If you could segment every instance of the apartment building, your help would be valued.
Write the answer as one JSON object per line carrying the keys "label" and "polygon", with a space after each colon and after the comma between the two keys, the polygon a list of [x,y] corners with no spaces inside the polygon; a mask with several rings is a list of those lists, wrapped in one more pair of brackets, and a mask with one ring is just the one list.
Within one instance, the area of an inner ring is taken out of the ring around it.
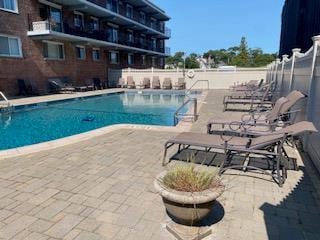
{"label": "apartment building", "polygon": [[45,93],[47,89],[47,78],[52,77],[68,77],[77,85],[82,85],[87,79],[99,78],[103,81],[107,81],[108,69],[127,68],[164,68],[164,58],[170,54],[169,50],[165,45],[165,41],[170,38],[171,32],[165,25],[169,18],[163,10],[147,0],[56,0],[52,1],[44,0],[0,0],[0,90],[8,94],[16,94],[18,89],[17,84],[17,79],[25,79],[32,82],[38,89],[39,93]]}
{"label": "apartment building", "polygon": [[316,35],[320,34],[320,0],[286,0],[283,8],[282,15],[282,19],[281,38],[279,54],[280,57],[285,54],[292,56],[292,49],[297,48],[301,48],[302,52],[306,51],[312,46],[313,42],[311,38]]}

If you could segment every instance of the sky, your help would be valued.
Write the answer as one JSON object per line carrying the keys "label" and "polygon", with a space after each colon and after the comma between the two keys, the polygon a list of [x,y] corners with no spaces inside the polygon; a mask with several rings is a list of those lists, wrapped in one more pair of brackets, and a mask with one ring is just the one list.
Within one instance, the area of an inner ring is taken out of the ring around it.
{"label": "sky", "polygon": [[281,23],[281,11],[285,0],[199,0],[195,1],[189,0],[153,0],[154,3],[164,10],[172,19],[166,24],[172,30],[171,39],[165,44],[171,48],[171,53],[182,51],[188,54],[193,53],[201,54],[211,49],[219,49],[239,45],[241,37],[246,36],[250,48],[261,48],[265,52],[270,53],[274,53],[278,51],[279,47]]}

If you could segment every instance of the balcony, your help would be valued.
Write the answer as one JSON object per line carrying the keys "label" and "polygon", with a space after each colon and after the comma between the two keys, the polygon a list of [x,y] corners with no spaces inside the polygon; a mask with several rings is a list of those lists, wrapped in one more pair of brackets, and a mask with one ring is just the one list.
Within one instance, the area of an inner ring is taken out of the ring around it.
{"label": "balcony", "polygon": [[55,39],[73,42],[84,45],[91,44],[96,46],[107,47],[111,49],[120,49],[127,50],[133,52],[139,52],[152,55],[157,55],[166,56],[165,51],[163,48],[152,46],[152,42],[147,40],[140,42],[138,38],[135,38],[134,41],[130,41],[126,35],[122,33],[119,34],[119,37],[115,38],[111,37],[106,32],[102,31],[94,31],[90,28],[86,29],[79,29],[71,27],[67,24],[63,24],[63,28],[56,24],[53,24],[48,21],[39,21],[32,23],[32,29],[27,33],[30,38],[37,40],[46,40]]}
{"label": "balcony", "polygon": [[164,32],[166,37],[169,38],[171,38],[171,29],[167,27],[165,27],[165,32]]}
{"label": "balcony", "polygon": [[[127,17],[126,12],[122,9],[108,9],[104,1],[90,0],[71,0],[67,1],[63,0],[56,0],[55,2],[64,6],[71,10],[77,10],[100,18],[106,21],[109,21],[119,25],[124,25],[133,30],[142,31],[140,33],[151,34],[155,37],[164,39],[168,38],[165,33],[164,29],[160,28],[159,23],[153,29],[149,20],[146,20],[144,24],[141,22],[143,22],[135,12],[131,18]],[[155,15],[159,14],[162,15],[162,19],[170,19],[162,12],[155,12],[151,13],[151,10],[149,14],[155,14]],[[145,12],[148,8],[146,3],[146,6],[140,6]],[[133,7],[134,6],[133,2],[137,2],[132,0]],[[143,2],[148,2],[149,1],[141,1]]]}
{"label": "balcony", "polygon": [[164,52],[166,56],[170,56],[171,54],[171,48],[169,47],[165,47],[165,52]]}

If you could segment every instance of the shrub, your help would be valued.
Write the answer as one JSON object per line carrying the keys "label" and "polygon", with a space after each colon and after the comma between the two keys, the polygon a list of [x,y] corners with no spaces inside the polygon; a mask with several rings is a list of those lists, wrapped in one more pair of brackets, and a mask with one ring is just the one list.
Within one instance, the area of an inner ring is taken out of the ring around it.
{"label": "shrub", "polygon": [[190,192],[198,192],[217,187],[221,184],[217,175],[217,171],[207,171],[199,170],[195,169],[195,165],[191,163],[186,164],[178,164],[173,166],[162,179],[164,185],[167,187],[177,191]]}

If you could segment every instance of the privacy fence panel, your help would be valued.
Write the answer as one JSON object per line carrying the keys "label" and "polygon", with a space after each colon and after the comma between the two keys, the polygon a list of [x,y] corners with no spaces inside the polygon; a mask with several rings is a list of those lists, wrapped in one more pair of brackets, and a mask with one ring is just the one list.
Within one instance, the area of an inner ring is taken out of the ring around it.
{"label": "privacy fence panel", "polygon": [[287,62],[286,62],[284,66],[284,70],[282,80],[283,78],[281,89],[281,96],[285,96],[289,93],[290,83],[290,79],[292,63],[292,59]]}
{"label": "privacy fence panel", "polygon": [[278,63],[275,74],[275,80],[276,86],[274,94],[274,98],[277,99],[279,98],[281,94],[282,78],[282,63]]}
{"label": "privacy fence panel", "polygon": [[[320,49],[317,54],[317,58],[315,66],[315,70],[314,75],[312,87],[309,102],[310,100],[309,113],[310,119],[314,124],[319,131],[320,129]],[[307,146],[307,148],[308,152],[313,160],[313,161],[320,172],[320,134],[316,133],[309,136],[309,140]]]}
{"label": "privacy fence panel", "polygon": [[[308,95],[310,78],[311,71],[313,58],[313,52],[309,53],[309,54],[299,58],[296,58],[295,61],[293,76],[292,83],[292,89],[290,90],[297,90],[307,95]],[[297,115],[296,121],[302,121],[307,119],[307,103],[308,101],[309,100],[305,99],[296,104],[293,110],[295,110],[299,109],[300,111]]]}

